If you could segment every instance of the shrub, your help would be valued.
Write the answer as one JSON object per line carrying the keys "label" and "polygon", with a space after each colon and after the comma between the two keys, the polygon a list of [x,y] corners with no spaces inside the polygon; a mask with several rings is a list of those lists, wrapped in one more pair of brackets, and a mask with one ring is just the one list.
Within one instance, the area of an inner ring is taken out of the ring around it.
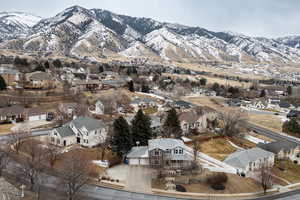
{"label": "shrub", "polygon": [[181,185],[176,185],[176,191],[181,192],[187,192],[186,188]]}
{"label": "shrub", "polygon": [[[215,173],[211,175],[207,178],[207,183],[214,189],[218,188],[219,191],[220,189],[221,188],[225,189],[226,188],[222,185],[228,181],[228,178],[226,174],[224,173]],[[221,187],[222,186],[224,187]]]}
{"label": "shrub", "polygon": [[298,164],[298,161],[296,160],[292,161],[295,163],[293,164]]}

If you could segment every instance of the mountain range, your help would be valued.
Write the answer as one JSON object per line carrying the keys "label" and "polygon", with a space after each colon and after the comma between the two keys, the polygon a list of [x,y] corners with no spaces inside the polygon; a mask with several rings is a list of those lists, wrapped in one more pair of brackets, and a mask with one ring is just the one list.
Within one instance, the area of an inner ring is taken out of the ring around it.
{"label": "mountain range", "polygon": [[132,58],[140,57],[144,57],[162,60],[184,62],[203,62],[212,61],[246,63],[300,63],[300,36],[292,36],[272,39],[261,37],[252,37],[241,34],[229,32],[214,32],[203,28],[186,26],[178,24],[161,22],[148,18],[140,18],[116,14],[106,10],[98,9],[88,9],[78,6],[68,8],[54,16],[49,18],[43,18],[26,13],[18,12],[6,12],[0,13],[0,49],[9,49],[29,51],[41,51],[54,52],[60,55],[75,57],[80,59],[87,58],[92,60],[96,60],[105,56],[116,56]]}

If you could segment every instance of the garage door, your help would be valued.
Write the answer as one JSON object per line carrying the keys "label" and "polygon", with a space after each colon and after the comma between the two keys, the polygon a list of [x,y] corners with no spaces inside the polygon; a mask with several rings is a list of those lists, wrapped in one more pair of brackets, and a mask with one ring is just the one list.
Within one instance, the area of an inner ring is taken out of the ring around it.
{"label": "garage door", "polygon": [[33,121],[46,120],[46,115],[34,115],[36,116],[31,116],[29,117],[29,121]]}
{"label": "garage door", "polygon": [[129,164],[132,165],[139,165],[139,160],[137,159],[129,159]]}

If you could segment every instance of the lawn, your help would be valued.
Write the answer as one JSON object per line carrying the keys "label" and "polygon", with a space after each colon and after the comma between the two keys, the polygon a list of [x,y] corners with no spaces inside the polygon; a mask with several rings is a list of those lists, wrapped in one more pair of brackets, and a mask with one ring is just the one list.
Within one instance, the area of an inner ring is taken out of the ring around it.
{"label": "lawn", "polygon": [[213,139],[212,137],[212,139],[200,143],[200,146],[199,151],[200,151],[212,157],[221,161],[222,161],[230,154],[236,151],[237,149],[230,144],[225,138],[221,138]]}
{"label": "lawn", "polygon": [[[292,183],[295,183],[300,182],[300,166],[299,164],[295,164],[291,161],[289,160],[285,160],[287,161],[278,161],[276,162],[274,171],[275,175],[276,175]],[[284,169],[285,167],[285,170],[284,171],[280,169],[280,168],[281,164]]]}
{"label": "lawn", "polygon": [[250,141],[240,137],[232,137],[234,138],[230,138],[230,141],[236,145],[242,148],[247,149],[253,148],[256,147],[256,144]]}
{"label": "lawn", "polygon": [[283,123],[281,119],[277,116],[273,115],[253,114],[249,114],[249,121],[255,124],[259,125],[277,132],[277,131],[281,132],[282,131],[282,127]]}
{"label": "lawn", "polygon": [[159,110],[155,107],[150,107],[148,108],[143,110],[146,115],[150,115],[155,113]]}
{"label": "lawn", "polygon": [[[206,183],[206,178],[213,172],[206,171],[199,175],[187,176],[187,178],[192,179],[196,179],[200,180],[200,183],[188,184],[180,184],[186,188],[187,192],[196,193],[225,194],[240,193],[257,192],[262,191],[262,189],[260,185],[254,180],[250,178],[245,178],[232,174],[227,174],[228,178],[228,182],[224,184],[225,188],[226,189],[222,191],[218,191],[213,189]],[[155,188],[160,189],[164,189],[165,187],[165,180],[159,179],[157,179],[152,181],[152,187]]]}
{"label": "lawn", "polygon": [[0,127],[0,136],[2,134],[6,134],[11,132],[11,128],[15,125],[13,124],[1,124]]}
{"label": "lawn", "polygon": [[[101,152],[96,148],[85,148],[81,147],[78,145],[73,145],[68,152],[61,154],[59,158],[56,162],[54,166],[54,169],[59,171],[65,167],[67,159],[75,155],[85,159],[86,161],[90,162],[94,160],[100,160],[101,156]],[[34,145],[44,144],[40,141],[35,139],[29,139],[24,141],[21,147],[20,152],[27,153],[28,155],[31,150],[30,145],[31,141]],[[121,160],[120,160],[118,156],[109,150],[106,150],[106,152],[104,156],[104,160],[108,160],[109,161],[111,165],[119,164]],[[105,168],[100,167],[92,163],[90,165],[90,170],[91,174],[95,175],[97,174],[98,175],[105,172]],[[48,165],[48,161],[46,158],[44,161],[46,165]],[[45,149],[41,150],[45,152]]]}

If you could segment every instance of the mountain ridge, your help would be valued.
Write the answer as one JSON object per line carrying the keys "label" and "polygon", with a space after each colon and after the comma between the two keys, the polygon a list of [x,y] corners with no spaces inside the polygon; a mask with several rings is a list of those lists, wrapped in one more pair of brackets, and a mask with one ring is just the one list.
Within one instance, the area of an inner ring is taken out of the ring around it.
{"label": "mountain ridge", "polygon": [[18,26],[18,23],[12,24],[9,32],[3,22],[10,14],[1,16],[0,12],[0,48],[34,51],[51,51],[62,55],[75,57],[80,59],[85,58],[92,60],[106,56],[115,55],[129,57],[149,57],[168,61],[191,62],[211,61],[232,62],[246,62],[295,63],[300,63],[300,36],[290,36],[279,38],[271,39],[263,37],[251,37],[246,35],[229,32],[215,32],[199,27],[193,27],[177,24],[157,21],[150,18],[142,18],[116,14],[107,10],[99,9],[88,9],[78,6],[72,6],[52,17],[40,19],[32,26]]}

